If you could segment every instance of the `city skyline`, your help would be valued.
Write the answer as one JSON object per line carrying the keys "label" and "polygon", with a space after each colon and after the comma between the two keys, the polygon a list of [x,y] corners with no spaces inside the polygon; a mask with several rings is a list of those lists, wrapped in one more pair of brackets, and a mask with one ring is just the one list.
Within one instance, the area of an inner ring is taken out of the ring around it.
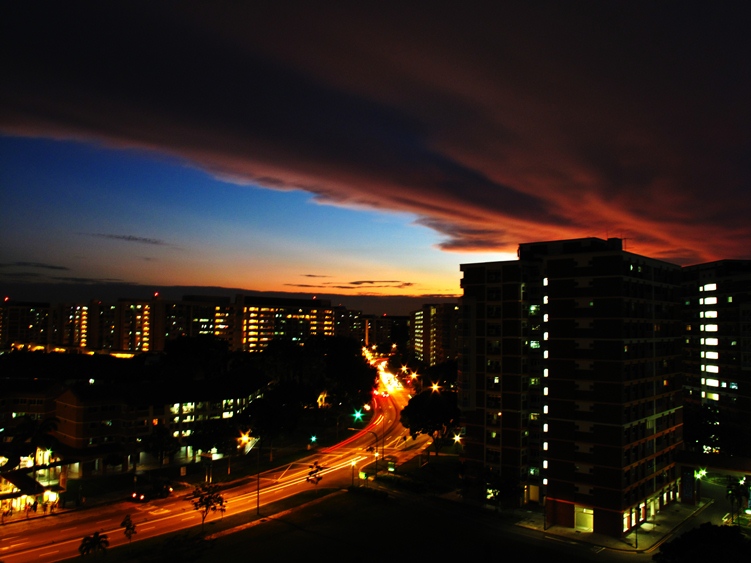
{"label": "city skyline", "polygon": [[623,237],[626,249],[681,265],[749,257],[749,92],[747,16],[735,3],[711,10],[675,3],[476,3],[469,8],[447,3],[379,3],[375,10],[358,3],[333,7],[287,2],[268,6],[145,5],[5,6],[2,21],[5,76],[0,101],[0,173],[2,177],[0,291],[39,284],[93,287],[124,286],[148,293],[172,286],[217,287],[323,296],[407,296],[423,302],[460,296],[460,264],[513,259],[519,243],[585,237]]}

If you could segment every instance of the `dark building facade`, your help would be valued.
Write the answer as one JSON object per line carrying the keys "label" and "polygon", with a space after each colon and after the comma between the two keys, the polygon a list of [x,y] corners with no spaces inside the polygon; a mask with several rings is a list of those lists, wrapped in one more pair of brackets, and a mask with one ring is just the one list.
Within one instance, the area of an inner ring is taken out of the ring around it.
{"label": "dark building facade", "polygon": [[684,386],[686,411],[691,414],[687,419],[688,448],[697,453],[751,458],[751,440],[747,426],[751,418],[751,261],[724,260],[683,268],[683,289],[686,337],[684,348]]}
{"label": "dark building facade", "polygon": [[682,446],[682,412],[679,380],[681,365],[680,267],[624,251],[621,239],[587,239],[521,244],[518,261],[462,264],[460,399],[466,422],[466,473],[469,483],[485,495],[488,489],[509,490],[518,485],[519,495],[510,502],[545,502],[547,524],[571,526],[619,537],[678,497],[679,476],[674,453]]}

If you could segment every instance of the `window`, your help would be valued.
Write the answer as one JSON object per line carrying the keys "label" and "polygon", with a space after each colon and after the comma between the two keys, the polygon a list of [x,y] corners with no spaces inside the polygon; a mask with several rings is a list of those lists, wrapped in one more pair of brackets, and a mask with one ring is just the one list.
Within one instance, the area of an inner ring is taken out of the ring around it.
{"label": "window", "polygon": [[718,301],[717,297],[707,297],[703,299],[705,305],[716,305]]}
{"label": "window", "polygon": [[704,291],[714,291],[717,289],[717,285],[716,283],[713,283],[709,284],[705,284],[702,289]]}

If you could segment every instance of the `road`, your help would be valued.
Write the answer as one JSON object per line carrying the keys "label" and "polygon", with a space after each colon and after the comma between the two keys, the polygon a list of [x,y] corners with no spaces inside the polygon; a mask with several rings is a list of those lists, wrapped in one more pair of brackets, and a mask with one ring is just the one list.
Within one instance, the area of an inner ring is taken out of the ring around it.
{"label": "road", "polygon": [[[265,506],[317,486],[308,477],[315,463],[321,468],[317,473],[328,487],[345,487],[358,480],[362,470],[372,477],[377,465],[379,471],[386,472],[383,456],[403,462],[419,454],[428,444],[428,439],[403,440],[408,433],[399,422],[399,413],[409,400],[407,391],[399,387],[381,367],[381,382],[372,404],[373,413],[370,422],[350,437],[334,446],[320,449],[294,463],[261,472],[253,479],[223,491],[227,511],[220,518],[244,512],[256,511],[260,513]],[[126,514],[130,514],[137,530],[133,543],[176,531],[202,526],[200,516],[184,495],[142,504],[124,502],[17,523],[4,529],[0,542],[0,562],[5,563],[50,563],[76,557],[83,537],[97,531],[108,535],[111,548],[128,543],[119,525]],[[207,520],[218,517],[212,513]]]}

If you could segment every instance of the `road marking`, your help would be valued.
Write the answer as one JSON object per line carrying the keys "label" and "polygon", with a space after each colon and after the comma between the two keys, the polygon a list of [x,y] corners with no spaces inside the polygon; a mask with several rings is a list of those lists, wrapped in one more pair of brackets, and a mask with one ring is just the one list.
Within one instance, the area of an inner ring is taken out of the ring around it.
{"label": "road marking", "polygon": [[39,554],[39,557],[43,557],[57,554],[58,552],[59,554],[59,550],[55,551],[53,551]]}
{"label": "road marking", "polygon": [[195,519],[194,518],[193,516],[189,516],[191,517],[182,518],[181,520],[183,521]]}
{"label": "road marking", "polygon": [[71,531],[77,529],[77,527],[70,527],[72,528],[67,528],[59,530],[60,532],[64,532]]}
{"label": "road marking", "polygon": [[149,511],[150,514],[155,515],[165,514],[171,512],[170,510],[164,508],[160,508],[160,509]]}
{"label": "road marking", "polygon": [[105,519],[107,520],[103,520],[97,521],[98,524],[111,521],[113,519]]}
{"label": "road marking", "polygon": [[150,529],[155,529],[155,526],[150,526],[152,527],[144,527],[140,528],[141,531],[152,530]]}
{"label": "road marking", "polygon": [[29,543],[28,541],[26,542],[24,542],[12,544],[8,547],[13,548]]}

